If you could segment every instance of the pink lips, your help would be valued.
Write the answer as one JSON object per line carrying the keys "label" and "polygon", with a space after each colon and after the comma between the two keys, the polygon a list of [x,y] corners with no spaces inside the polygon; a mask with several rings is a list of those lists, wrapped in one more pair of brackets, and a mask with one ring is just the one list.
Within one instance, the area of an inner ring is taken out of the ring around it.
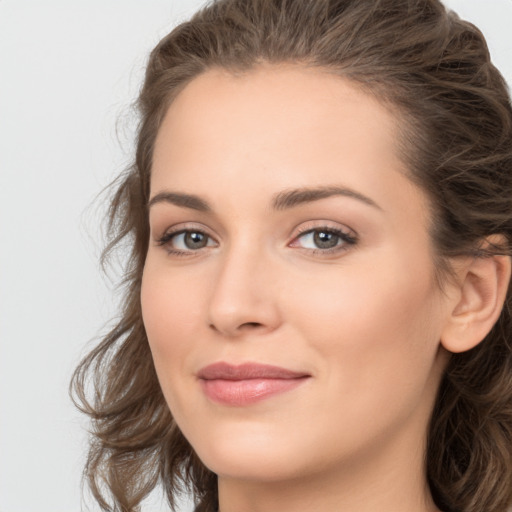
{"label": "pink lips", "polygon": [[248,405],[269,398],[274,395],[294,389],[310,377],[309,374],[297,372],[276,366],[253,363],[247,363],[236,366],[223,362],[219,362],[208,366],[200,370],[198,374],[203,391],[211,400],[225,405],[238,406]]}

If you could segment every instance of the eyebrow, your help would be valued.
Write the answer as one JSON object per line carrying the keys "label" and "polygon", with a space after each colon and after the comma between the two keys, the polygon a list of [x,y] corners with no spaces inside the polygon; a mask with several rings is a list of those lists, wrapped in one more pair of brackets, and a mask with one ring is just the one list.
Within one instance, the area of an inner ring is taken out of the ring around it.
{"label": "eyebrow", "polygon": [[[349,188],[338,186],[324,186],[312,188],[302,188],[286,190],[279,193],[274,196],[271,203],[273,210],[286,210],[304,204],[335,196],[340,196],[347,197],[358,200],[369,206],[382,210],[380,206],[370,198],[360,193]],[[203,212],[211,212],[212,208],[206,200],[198,196],[179,192],[173,192],[165,191],[157,194],[148,201],[148,208],[159,203],[169,203],[177,206],[191,209]]]}
{"label": "eyebrow", "polygon": [[175,192],[169,192],[165,191],[157,194],[148,201],[148,209],[154,205],[160,203],[169,203],[177,206],[205,212],[211,211],[212,209],[208,202],[198,196],[190,194]]}
{"label": "eyebrow", "polygon": [[334,196],[340,196],[347,197],[361,201],[365,204],[376,208],[382,210],[378,204],[370,198],[360,193],[349,188],[338,186],[321,186],[323,187],[293,189],[284,191],[277,194],[272,201],[272,207],[277,210],[289,209],[302,204],[316,201]]}

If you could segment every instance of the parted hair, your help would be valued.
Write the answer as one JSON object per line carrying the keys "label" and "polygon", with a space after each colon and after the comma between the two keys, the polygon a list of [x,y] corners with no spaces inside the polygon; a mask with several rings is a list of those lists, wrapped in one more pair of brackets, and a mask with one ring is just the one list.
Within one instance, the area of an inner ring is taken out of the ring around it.
{"label": "parted hair", "polygon": [[[428,195],[431,205],[431,234],[441,280],[448,277],[451,257],[468,254],[481,259],[496,254],[510,255],[512,238],[512,109],[506,83],[492,63],[482,32],[434,0],[214,0],[163,38],[150,55],[137,105],[140,118],[134,163],[114,182],[108,220],[109,232],[104,258],[119,248],[130,248],[123,279],[125,295],[120,318],[113,328],[82,361],[73,375],[72,390],[75,403],[92,419],[91,440],[84,476],[102,511],[136,512],[142,500],[161,482],[172,510],[182,490],[192,491],[198,512],[217,511],[217,476],[204,466],[173,420],[158,383],[141,315],[140,290],[149,237],[147,204],[155,138],[170,103],[190,81],[213,67],[235,72],[249,71],[262,63],[291,63],[336,74],[374,95],[393,109],[400,127],[400,149],[411,179]],[[496,326],[476,348],[464,353],[452,354],[441,383],[428,431],[425,465],[430,489],[437,506],[444,512],[505,512],[512,503],[512,348],[511,289]],[[501,233],[502,244],[483,245],[484,238]]]}

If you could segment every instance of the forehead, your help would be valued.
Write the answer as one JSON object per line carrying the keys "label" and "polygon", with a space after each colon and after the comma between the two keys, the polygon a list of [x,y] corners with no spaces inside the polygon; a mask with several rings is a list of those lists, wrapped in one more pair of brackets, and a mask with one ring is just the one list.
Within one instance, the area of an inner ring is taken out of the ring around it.
{"label": "forehead", "polygon": [[229,146],[230,150],[224,157],[234,150],[234,142],[242,142],[243,148],[268,149],[275,145],[295,144],[294,151],[298,154],[313,149],[329,151],[337,148],[341,151],[353,147],[353,141],[372,140],[363,151],[367,154],[377,151],[388,153],[391,158],[397,154],[397,121],[391,111],[373,97],[361,91],[357,85],[345,79],[317,68],[310,68],[289,64],[272,65],[266,64],[246,72],[235,74],[223,69],[212,69],[193,79],[175,99],[168,110],[158,134],[154,158],[157,163],[165,146],[164,156],[169,157],[173,149],[178,150],[200,142],[205,151],[214,148]]}
{"label": "forehead", "polygon": [[[260,66],[247,72],[236,74],[220,69],[212,69],[197,77],[181,91],[169,108],[158,133],[154,153],[151,186],[152,195],[165,188],[186,191],[194,190],[206,196],[218,193],[248,194],[263,197],[285,188],[341,185],[354,189],[372,198],[393,201],[399,188],[401,194],[422,194],[405,176],[408,171],[399,156],[398,143],[398,118],[389,108],[345,78],[317,69],[282,64]],[[237,187],[246,188],[241,192]]]}

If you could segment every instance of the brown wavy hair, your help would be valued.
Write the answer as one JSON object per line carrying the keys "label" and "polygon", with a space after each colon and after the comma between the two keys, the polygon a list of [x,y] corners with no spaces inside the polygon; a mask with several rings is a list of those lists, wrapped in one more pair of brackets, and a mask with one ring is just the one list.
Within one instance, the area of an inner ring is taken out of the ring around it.
{"label": "brown wavy hair", "polygon": [[[438,0],[217,0],[208,5],[161,40],[150,56],[138,103],[140,116],[135,163],[113,184],[115,192],[110,207],[108,245],[104,254],[105,260],[116,248],[130,249],[124,276],[125,298],[120,320],[96,348],[86,356],[74,373],[72,387],[75,402],[92,420],[92,437],[84,476],[103,511],[136,512],[142,500],[161,482],[172,510],[181,491],[192,490],[198,511],[214,511],[217,507],[217,477],[202,464],[172,419],[158,383],[141,315],[140,288],[149,237],[147,205],[154,144],[161,121],[174,97],[195,77],[216,66],[233,72],[248,70],[262,63],[293,63],[329,71],[350,80],[396,109],[401,127],[401,148],[412,179],[427,193],[433,206],[431,231],[440,269],[449,271],[449,258],[467,253],[479,257],[510,253],[512,238],[512,110],[506,83],[491,61],[485,40],[479,29],[446,10]],[[512,502],[512,344],[511,289],[498,322],[482,343],[466,353],[452,355],[442,381],[429,428],[426,462],[430,490],[438,507],[446,512],[505,512]],[[480,242],[488,235],[502,233],[505,244],[482,251]]]}

